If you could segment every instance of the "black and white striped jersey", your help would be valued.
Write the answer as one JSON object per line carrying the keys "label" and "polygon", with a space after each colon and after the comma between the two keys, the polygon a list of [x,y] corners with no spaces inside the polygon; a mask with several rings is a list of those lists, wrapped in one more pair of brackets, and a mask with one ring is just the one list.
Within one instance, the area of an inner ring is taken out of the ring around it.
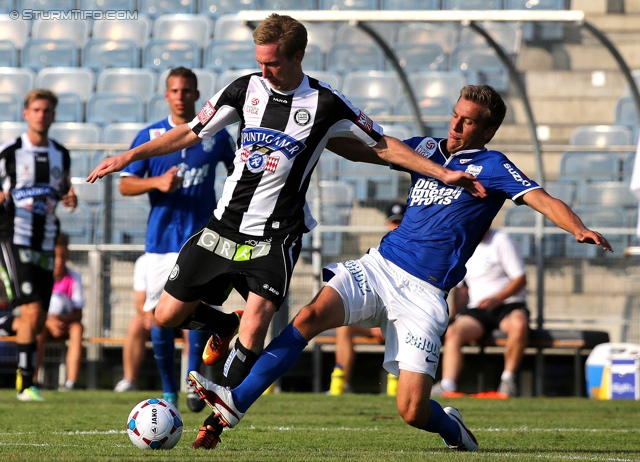
{"label": "black and white striped jersey", "polygon": [[18,138],[0,145],[0,187],[3,193],[7,194],[7,199],[0,207],[0,240],[10,241],[17,245],[27,246],[34,250],[53,250],[59,227],[55,212],[57,204],[70,188],[70,156],[68,150],[51,139],[47,147],[33,146],[25,132]]}
{"label": "black and white striped jersey", "polygon": [[259,73],[241,77],[228,85],[209,100],[189,126],[202,138],[207,139],[226,126],[239,120],[240,126],[236,153],[214,215],[222,224],[244,234],[267,237],[281,234],[307,232],[318,224],[311,214],[305,199],[311,175],[329,139],[335,137],[355,138],[372,147],[382,138],[382,129],[338,92],[334,91],[326,84],[305,75],[301,84],[296,90],[284,93],[275,91]]}

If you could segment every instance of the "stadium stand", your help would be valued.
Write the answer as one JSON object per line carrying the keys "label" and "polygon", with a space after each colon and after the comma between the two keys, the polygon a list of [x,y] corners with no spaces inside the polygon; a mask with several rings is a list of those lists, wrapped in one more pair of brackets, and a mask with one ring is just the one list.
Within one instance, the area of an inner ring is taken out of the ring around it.
{"label": "stadium stand", "polygon": [[194,0],[177,1],[173,0],[138,0],[138,8],[140,12],[154,19],[165,14],[190,14],[195,13],[196,1]]}
{"label": "stadium stand", "polygon": [[18,122],[22,120],[22,115],[23,103],[22,99],[13,93],[2,93],[0,96],[0,122]]}
{"label": "stadium stand", "polygon": [[151,38],[145,45],[143,49],[142,66],[157,71],[183,66],[189,68],[197,68],[201,67],[201,52],[196,42],[191,40],[181,40],[159,39]]}
{"label": "stadium stand", "polygon": [[26,41],[21,53],[21,66],[32,69],[36,72],[43,68],[55,66],[74,67],[78,65],[78,50],[74,41],[66,39],[31,38]]}
{"label": "stadium stand", "polygon": [[99,73],[96,88],[96,93],[122,93],[127,94],[134,93],[140,96],[140,97],[145,104],[154,92],[157,84],[157,74],[153,70],[142,68],[134,68],[130,69],[124,68],[112,68],[105,69]]}
{"label": "stadium stand", "polygon": [[87,114],[86,118],[87,122],[105,126],[112,123],[126,123],[131,122],[136,123],[145,121],[144,103],[138,94],[132,93],[96,93],[92,95],[87,103],[86,110]]}
{"label": "stadium stand", "polygon": [[82,66],[92,69],[96,74],[107,68],[114,68],[119,67],[132,68],[139,67],[140,63],[140,50],[133,40],[126,39],[114,40],[107,38],[91,38],[85,44],[82,49]]}
{"label": "stadium stand", "polygon": [[7,94],[12,93],[17,95],[21,100],[25,97],[27,93],[33,89],[36,79],[36,75],[33,70],[26,68],[22,68],[0,67],[0,93]]}
{"label": "stadium stand", "polygon": [[138,48],[142,48],[150,37],[152,29],[152,20],[144,15],[139,14],[137,19],[123,19],[116,21],[95,21],[92,30],[92,39],[129,40],[134,42]]}
{"label": "stadium stand", "polygon": [[48,67],[40,70],[36,75],[35,86],[39,88],[45,88],[49,89],[57,94],[64,93],[73,93],[77,95],[82,102],[86,102],[94,91],[95,83],[95,76],[93,71],[89,68],[75,67]]}
{"label": "stadium stand", "polygon": [[0,67],[14,67],[18,65],[18,51],[15,46],[13,42],[9,40],[0,40]]}
{"label": "stadium stand", "polygon": [[153,29],[153,38],[157,40],[161,39],[170,40],[189,40],[194,41],[199,49],[204,48],[211,39],[213,31],[213,22],[208,16],[202,15],[171,14],[160,16],[154,20]]}

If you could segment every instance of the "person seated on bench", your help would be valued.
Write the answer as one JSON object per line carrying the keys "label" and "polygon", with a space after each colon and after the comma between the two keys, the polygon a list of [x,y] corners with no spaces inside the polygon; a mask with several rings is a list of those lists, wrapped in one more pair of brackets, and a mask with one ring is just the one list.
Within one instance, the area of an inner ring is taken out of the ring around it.
{"label": "person seated on bench", "polygon": [[472,341],[479,340],[497,328],[508,335],[504,353],[504,365],[498,392],[510,396],[515,396],[517,392],[515,376],[528,342],[529,330],[529,312],[526,306],[526,278],[524,261],[517,247],[507,233],[490,228],[466,265],[467,272],[463,280],[456,288],[453,295],[454,321],[449,325],[444,339],[445,352],[442,358],[442,380],[433,386],[432,396],[443,396],[457,391],[457,380],[463,366],[462,347]]}
{"label": "person seated on bench", "polygon": [[[353,336],[363,336],[377,338],[382,344],[384,341],[384,336],[380,328],[366,328],[353,325],[349,326],[343,326],[336,329],[335,366],[331,375],[331,381],[328,395],[335,396],[351,392],[351,381],[353,366],[355,360],[355,356],[353,340]],[[390,206],[387,213],[386,226],[390,231],[396,229],[400,224],[404,216],[406,205],[404,202],[396,202]],[[395,396],[397,387],[397,377],[388,373],[387,382],[388,380],[387,394]]]}
{"label": "person seated on bench", "polygon": [[69,259],[68,238],[66,234],[61,233],[57,238],[54,250],[55,254],[53,274],[54,280],[53,290],[46,321],[44,328],[37,337],[37,359],[34,377],[36,377],[44,359],[44,350],[46,342],[50,339],[69,340],[66,355],[66,381],[61,391],[75,390],[81,364],[83,332],[82,317],[85,302],[81,277],[79,273],[67,267]]}

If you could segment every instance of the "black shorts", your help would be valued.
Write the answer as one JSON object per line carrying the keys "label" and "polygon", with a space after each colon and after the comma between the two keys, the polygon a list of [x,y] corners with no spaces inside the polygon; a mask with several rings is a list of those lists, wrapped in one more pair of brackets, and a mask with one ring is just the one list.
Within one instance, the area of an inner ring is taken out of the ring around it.
{"label": "black shorts", "polygon": [[0,276],[4,285],[6,294],[13,308],[40,300],[42,309],[47,312],[49,307],[53,286],[53,277],[54,255],[53,251],[36,251],[24,246],[20,246],[6,241],[0,241]]}
{"label": "black shorts", "polygon": [[173,269],[165,286],[165,290],[176,299],[186,302],[200,300],[213,305],[221,305],[227,298],[232,287],[236,289],[245,300],[250,291],[271,301],[278,307],[282,304],[289,288],[292,272],[300,254],[302,243],[301,235],[288,235],[269,238],[262,238],[231,232],[215,224],[212,219],[207,226],[189,239],[183,246]]}
{"label": "black shorts", "polygon": [[501,321],[509,314],[513,311],[518,309],[524,311],[528,317],[531,315],[524,302],[519,302],[500,305],[492,310],[488,310],[476,308],[471,309],[467,308],[461,310],[457,313],[456,318],[463,315],[468,315],[479,321],[487,334],[498,328]]}

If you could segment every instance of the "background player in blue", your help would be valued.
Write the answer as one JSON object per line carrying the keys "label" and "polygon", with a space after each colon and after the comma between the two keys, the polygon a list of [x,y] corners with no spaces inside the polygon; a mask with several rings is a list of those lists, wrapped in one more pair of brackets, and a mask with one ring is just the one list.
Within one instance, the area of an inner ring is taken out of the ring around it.
{"label": "background player in blue", "polygon": [[[147,193],[151,206],[148,222],[145,247],[147,265],[146,296],[144,311],[151,311],[155,309],[166,280],[174,265],[180,248],[192,235],[206,224],[216,204],[214,186],[216,165],[222,161],[228,169],[234,159],[234,143],[227,131],[223,129],[212,138],[166,156],[134,162],[121,173],[120,190],[123,195],[138,195]],[[167,76],[165,97],[169,104],[170,116],[151,125],[138,133],[132,144],[132,148],[158,137],[177,126],[195,118],[195,103],[199,97],[196,75],[189,69],[181,67],[171,70]],[[176,381],[174,363],[174,331],[152,323],[151,336],[154,353],[162,381],[163,397],[177,405],[178,386]],[[211,332],[204,330],[189,331],[189,367],[199,371],[202,362],[202,351]],[[191,392],[186,398],[190,410],[202,411],[202,402]]]}
{"label": "background player in blue", "polygon": [[[448,139],[412,138],[405,142],[436,163],[475,175],[488,192],[487,198],[476,198],[461,188],[449,186],[434,178],[412,172],[406,212],[399,227],[385,236],[378,249],[372,249],[360,259],[331,265],[325,268],[326,286],[265,349],[247,377],[238,387],[231,389],[214,384],[196,372],[190,373],[190,379],[197,384],[196,389],[229,428],[236,425],[250,406],[273,381],[293,365],[311,338],[325,330],[343,325],[381,326],[386,338],[384,366],[388,372],[399,375],[397,406],[399,413],[409,425],[430,432],[438,433],[450,449],[476,451],[479,446],[471,431],[466,427],[458,410],[452,407],[442,408],[430,395],[439,359],[442,339],[448,324],[447,294],[464,276],[466,263],[506,199],[530,206],[573,235],[577,241],[601,245],[606,250],[612,250],[606,239],[596,232],[589,230],[567,205],[549,195],[521,172],[502,153],[485,148],[502,122],[506,109],[500,95],[490,86],[467,86],[462,89],[451,120]],[[353,145],[354,150],[367,151],[358,145]]]}

